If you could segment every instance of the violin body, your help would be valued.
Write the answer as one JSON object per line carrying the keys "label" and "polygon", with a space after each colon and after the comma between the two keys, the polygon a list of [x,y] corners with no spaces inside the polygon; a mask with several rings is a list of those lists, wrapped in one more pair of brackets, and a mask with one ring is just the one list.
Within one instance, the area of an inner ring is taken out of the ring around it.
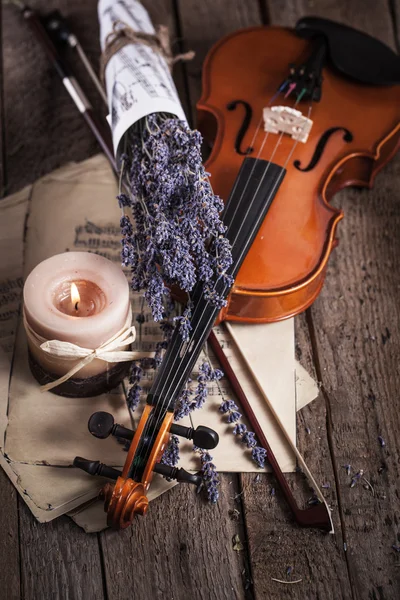
{"label": "violin body", "polygon": [[[245,156],[264,159],[285,166],[287,172],[269,211],[239,271],[225,308],[220,311],[219,320],[254,322],[275,322],[293,316],[304,310],[315,300],[323,285],[330,253],[337,244],[336,228],[344,213],[330,204],[335,193],[348,186],[372,187],[377,173],[393,156],[400,146],[400,86],[377,86],[362,84],[343,75],[328,65],[323,69],[322,94],[319,102],[312,102],[312,114],[308,115],[310,100],[300,100],[295,108],[313,121],[307,142],[295,142],[289,134],[269,133],[266,142],[263,124],[257,129],[264,108],[288,73],[289,65],[301,62],[309,56],[314,42],[297,36],[291,29],[257,27],[235,32],[219,41],[208,54],[203,70],[203,93],[198,105],[198,126],[204,137],[214,147],[206,164],[214,191],[225,201],[228,197]],[[273,105],[293,107],[295,99],[280,94]]]}

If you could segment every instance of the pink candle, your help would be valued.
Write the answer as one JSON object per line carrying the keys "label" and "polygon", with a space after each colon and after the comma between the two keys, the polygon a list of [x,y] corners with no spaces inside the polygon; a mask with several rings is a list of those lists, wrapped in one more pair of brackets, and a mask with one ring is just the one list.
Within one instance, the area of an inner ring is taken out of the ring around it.
{"label": "pink candle", "polygon": [[[40,263],[29,275],[24,286],[24,310],[27,327],[34,335],[28,335],[28,341],[31,369],[36,378],[43,384],[65,375],[79,360],[66,359],[47,352],[42,349],[36,338],[67,342],[86,349],[96,349],[109,340],[117,333],[131,325],[130,318],[129,286],[124,274],[119,266],[100,256],[84,252],[70,252],[54,256]],[[127,363],[111,363],[96,358],[82,368],[68,381],[56,387],[53,391],[62,395],[84,396],[95,395],[115,386],[126,372]]]}

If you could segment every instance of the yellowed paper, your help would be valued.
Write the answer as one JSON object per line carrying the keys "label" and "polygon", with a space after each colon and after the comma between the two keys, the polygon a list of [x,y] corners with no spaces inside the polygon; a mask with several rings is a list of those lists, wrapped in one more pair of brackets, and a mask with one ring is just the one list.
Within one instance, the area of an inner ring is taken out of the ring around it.
{"label": "yellowed paper", "polygon": [[[5,396],[9,420],[7,424],[6,409],[1,411],[0,418],[7,427],[4,451],[18,490],[28,490],[29,506],[39,520],[46,521],[75,508],[97,494],[101,481],[71,467],[73,458],[78,455],[121,467],[126,455],[114,439],[98,440],[89,435],[87,428],[88,417],[97,410],[106,410],[113,413],[117,421],[128,426],[131,420],[122,391],[90,399],[66,399],[47,392],[42,395],[28,368],[24,332],[21,328],[17,344],[9,398]],[[119,263],[120,240],[119,223],[120,212],[115,197],[117,192],[114,179],[105,157],[99,156],[82,163],[67,166],[41,179],[33,186],[26,244],[25,276],[38,263],[51,255],[69,250],[93,251]],[[258,347],[259,367],[273,402],[277,402],[282,420],[295,440],[295,370],[300,368],[293,360],[294,348],[293,319],[273,326],[259,326],[258,335],[246,335],[246,327],[241,326],[244,350],[252,353],[254,344]],[[220,433],[220,444],[213,452],[219,471],[256,471],[256,467],[243,447],[229,431],[233,427],[225,422],[218,410],[221,400],[220,390],[212,386],[205,408],[193,413],[193,423],[209,425]],[[234,356],[233,347],[222,329],[216,331],[253,406],[283,469],[293,471],[294,461],[273,424],[267,409],[238,356]],[[137,343],[144,352],[154,348],[158,329],[150,320],[146,320]],[[191,444],[181,441],[181,467],[197,470],[200,465],[191,450]],[[161,478],[151,490],[152,497],[172,487]],[[315,397],[315,390],[303,372],[303,379],[308,385],[308,399]],[[134,315],[141,311],[141,299],[137,295],[133,299]],[[223,379],[220,383],[224,397],[234,398]],[[145,388],[151,385],[152,371],[145,373]],[[19,236],[15,235],[14,246],[21,243],[23,224]],[[86,517],[83,509],[78,512],[86,523]]]}

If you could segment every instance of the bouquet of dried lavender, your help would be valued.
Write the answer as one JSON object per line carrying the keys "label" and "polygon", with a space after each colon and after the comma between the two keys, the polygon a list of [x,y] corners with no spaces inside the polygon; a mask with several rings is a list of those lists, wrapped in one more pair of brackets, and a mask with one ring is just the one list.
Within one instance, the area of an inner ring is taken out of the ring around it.
{"label": "bouquet of dried lavender", "polygon": [[132,289],[137,292],[144,290],[144,295],[151,309],[155,321],[162,320],[165,309],[165,300],[171,286],[175,285],[188,294],[188,302],[180,320],[180,329],[184,340],[189,336],[191,307],[190,293],[198,281],[202,282],[206,299],[218,307],[224,306],[226,301],[215,292],[215,281],[222,279],[228,285],[232,285],[232,278],[226,272],[232,262],[230,243],[224,236],[225,228],[219,216],[224,204],[213,192],[203,165],[201,155],[201,136],[199,132],[191,130],[184,121],[163,113],[154,113],[142,119],[129,132],[127,151],[122,157],[123,175],[129,193],[120,193],[119,202],[123,212],[121,223],[123,237],[122,260],[125,267],[130,267],[132,272]]}

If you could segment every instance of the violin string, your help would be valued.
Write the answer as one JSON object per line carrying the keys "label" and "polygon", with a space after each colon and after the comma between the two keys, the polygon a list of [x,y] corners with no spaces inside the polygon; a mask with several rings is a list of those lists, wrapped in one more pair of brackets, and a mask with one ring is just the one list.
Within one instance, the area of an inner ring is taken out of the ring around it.
{"label": "violin string", "polygon": [[[257,163],[260,158],[261,154],[266,143],[270,132],[268,130],[265,134],[249,175],[241,195],[237,203],[239,205],[247,189],[249,183],[253,174]],[[261,111],[261,116],[259,120],[255,131],[252,138],[249,148],[252,150],[255,143],[256,138],[260,130],[262,124],[264,120],[263,113]],[[278,89],[268,102],[266,106],[270,106],[274,101],[285,88],[288,83],[287,79]],[[236,180],[233,188],[230,194],[230,197],[225,207],[225,212],[227,211],[235,192],[238,184],[238,180]],[[236,214],[236,210],[232,218],[233,219]]]}
{"label": "violin string", "polygon": [[[169,397],[171,390],[176,389],[181,385],[182,374],[176,370],[161,405],[158,405],[159,413],[154,428],[155,432],[165,415],[164,413],[169,403]],[[258,192],[267,173],[273,158],[278,148],[284,133],[282,131],[275,146],[255,192],[251,200],[242,224],[244,223],[252,207]],[[245,189],[246,189],[254,169],[255,164],[259,157],[262,151],[269,133],[268,131],[264,138],[251,172],[246,183]],[[193,332],[191,337],[194,337],[200,325],[200,323],[209,304],[209,300],[204,305],[202,313]],[[299,134],[284,164],[283,168],[286,167],[299,141]],[[185,343],[187,344],[185,352],[181,358],[182,360],[187,354],[191,343],[182,341],[177,354],[179,356]],[[149,422],[151,414],[147,421],[141,437],[142,440],[148,432],[151,425]],[[229,227],[231,226],[238,207],[243,197],[244,192],[242,192]],[[242,227],[240,227],[232,244],[232,248],[234,247],[240,234]],[[164,393],[167,383],[164,378],[163,385],[159,393],[160,397]],[[151,450],[151,445],[149,444],[143,460],[147,460],[149,454]],[[201,337],[193,349],[191,348],[191,354],[198,350],[198,347],[201,342]],[[309,120],[312,110],[312,100],[311,98],[307,117]],[[300,101],[304,93],[301,93],[294,104],[294,109]],[[254,140],[261,126],[262,118],[261,118],[253,139]],[[253,234],[259,224],[259,218],[253,228]],[[239,261],[242,259],[245,249],[243,249],[240,256]],[[176,355],[172,362],[172,368],[177,359]],[[157,394],[160,383],[158,383],[155,394]],[[278,183],[276,183],[271,193],[273,193]],[[226,285],[222,293],[226,292],[227,287]],[[137,473],[137,466],[133,472]],[[303,128],[306,126],[304,122]],[[177,382],[177,377],[180,377]]]}
{"label": "violin string", "polygon": [[[169,396],[172,388],[177,389],[181,384],[181,380],[175,381],[180,372],[176,371],[165,395],[161,405],[158,405],[159,413],[154,426],[155,432],[165,415],[165,410],[169,403]],[[282,138],[284,136],[282,131],[274,148],[265,170],[257,188],[252,198],[245,217],[242,221],[242,223],[245,221],[265,177]],[[210,302],[206,302],[201,315],[197,322],[195,329],[191,337],[194,337],[197,331],[202,318]],[[298,136],[286,160],[283,168],[285,168],[289,161],[299,140],[298,141]],[[268,131],[267,134],[264,138],[262,146],[259,150],[256,161],[259,158],[269,133]],[[151,425],[149,422],[150,416],[145,426],[142,437],[147,433]],[[232,248],[234,246],[241,232],[241,227],[240,227],[232,244]],[[161,387],[160,395],[164,393],[167,383],[164,378],[162,389]],[[146,461],[151,450],[151,446],[150,443],[144,458]],[[190,344],[186,342],[187,344],[184,355],[180,358],[183,359],[187,354]],[[185,342],[182,341],[177,354],[179,357],[182,349]],[[298,104],[303,94],[301,94],[294,103],[294,107]],[[312,109],[312,100],[311,100],[308,112],[308,119]],[[192,353],[198,349],[199,340],[195,348],[191,348]],[[175,355],[172,362],[172,368],[177,358]],[[239,205],[243,196],[243,191],[237,204]],[[259,130],[262,119],[260,119],[256,134]],[[155,396],[158,392],[159,382],[155,392]],[[242,258],[244,249],[241,254],[240,259]],[[227,285],[222,292],[225,293]],[[248,186],[249,178],[245,185]],[[233,216],[230,225],[231,227],[233,220]],[[258,219],[256,226],[258,226],[259,221]],[[137,472],[137,468],[135,468],[135,473]],[[182,379],[182,374],[179,378]],[[275,189],[277,184],[276,183],[274,189]],[[253,166],[252,173],[254,170]],[[236,209],[234,215],[236,214]]]}
{"label": "violin string", "polygon": [[[257,164],[260,159],[261,154],[264,148],[266,142],[268,138],[270,131],[267,131],[263,139],[255,160],[251,169],[251,170],[236,206],[232,219],[235,217],[239,206],[245,194],[252,177]],[[276,143],[272,153],[267,163],[266,169],[263,175],[262,181],[267,172],[284,135],[284,131],[282,131]],[[299,95],[291,108],[295,109],[299,103],[304,92],[304,89]],[[262,116],[257,127],[255,135],[257,135],[263,120]],[[276,93],[270,101],[269,106],[278,95],[278,94]],[[285,85],[284,83],[279,89],[284,89]],[[253,136],[252,146],[254,142],[255,136]],[[232,198],[233,194],[229,197]],[[234,188],[236,190],[236,184]],[[258,187],[256,193],[258,193]]]}
{"label": "violin string", "polygon": [[[245,222],[248,215],[252,207],[254,201],[256,197],[265,176],[267,172],[267,168],[266,168],[261,179],[259,184],[255,192],[245,215],[241,223]],[[294,143],[284,164],[283,168],[286,167],[299,141],[299,135]],[[276,152],[278,146],[283,135],[283,132],[282,132],[269,160],[268,166],[272,161],[273,157]],[[240,227],[232,244],[232,248],[236,243],[238,238],[240,235],[241,229]],[[307,118],[309,119],[311,114],[312,108],[312,104],[311,102],[308,111]],[[200,320],[204,314],[206,307],[208,306],[208,302],[207,302],[202,314]],[[194,336],[199,326],[198,323],[193,333]],[[305,122],[302,127],[305,128]],[[182,348],[183,343],[180,347]],[[164,390],[162,388],[161,392]]]}
{"label": "violin string", "polygon": [[[162,382],[162,386],[160,392],[158,392],[159,382],[153,394],[156,395],[165,396],[160,405],[158,405],[159,413],[153,426],[156,434],[158,427],[165,415],[165,410],[170,402],[171,392],[181,387],[183,374],[176,370],[167,390],[166,388],[168,377]],[[250,203],[245,216],[233,242],[232,248],[234,248],[248,214],[252,207],[259,189],[267,173],[270,162],[265,170],[262,177]],[[183,360],[188,353],[188,349],[191,345],[190,342],[183,342],[182,340],[178,349],[177,356],[173,357],[172,364],[170,368],[171,371],[185,343],[187,344],[185,352],[181,358]],[[208,300],[204,306],[191,337],[194,338],[197,332],[203,317],[210,303]],[[150,415],[143,431],[142,440],[147,435],[152,424],[152,420]],[[191,350],[193,355],[199,348],[202,342],[201,336]],[[143,461],[147,462],[151,449],[151,444],[148,444],[148,447],[143,457]],[[254,233],[259,224],[261,218],[261,214],[253,229]],[[228,286],[225,286],[222,293],[223,295],[227,291]],[[138,465],[136,465],[133,476],[137,474]],[[277,144],[272,152],[271,161],[277,147]],[[239,260],[242,258],[245,248],[241,252]],[[275,189],[277,184],[276,182],[272,193]],[[281,132],[280,140],[283,134]]]}
{"label": "violin string", "polygon": [[[154,431],[157,435],[159,425],[165,416],[165,412],[169,404],[171,391],[179,389],[181,387],[184,374],[176,370],[164,397],[162,404],[158,406],[159,412],[154,427]],[[251,208],[274,155],[279,144],[279,140],[273,151],[271,158],[251,201],[245,217],[241,222],[244,223]],[[194,337],[200,325],[200,323],[209,304],[208,300],[204,307],[201,315],[197,322],[195,329],[191,337]],[[283,169],[287,165],[299,141],[298,136],[294,143],[284,164]],[[202,338],[200,337],[194,347],[191,348],[191,354],[196,353],[202,343]],[[152,446],[149,442],[142,461],[147,462]],[[151,425],[149,422],[151,415],[150,415],[144,429],[141,439],[147,434]],[[241,227],[240,227],[233,242],[232,247],[234,247],[241,232]],[[237,262],[239,263],[247,249],[245,245],[244,246]],[[262,214],[253,226],[253,232],[257,230]],[[307,118],[310,117],[312,109],[312,100],[309,107]],[[190,344],[186,341],[187,345],[183,358],[187,355]],[[164,393],[165,388],[167,384],[165,379],[160,394]],[[179,357],[184,342],[181,342],[178,352]],[[209,327],[210,321],[215,317],[211,316],[206,326]],[[172,362],[172,368],[177,358],[175,355]],[[227,291],[228,286],[225,286],[222,295]],[[278,183],[277,181],[271,193],[274,192]],[[134,477],[136,475],[138,466],[136,466],[134,472]],[[249,239],[252,238],[250,233]]]}

